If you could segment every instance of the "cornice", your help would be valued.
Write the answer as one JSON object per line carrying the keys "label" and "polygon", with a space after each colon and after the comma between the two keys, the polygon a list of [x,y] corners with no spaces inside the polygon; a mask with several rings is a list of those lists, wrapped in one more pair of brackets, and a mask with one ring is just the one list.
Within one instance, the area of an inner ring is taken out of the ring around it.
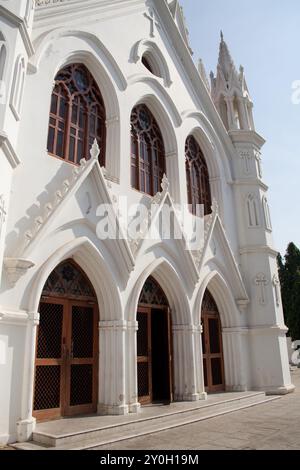
{"label": "cornice", "polygon": [[266,245],[249,245],[240,248],[240,255],[253,254],[268,254],[272,256],[273,257],[277,257],[279,252],[276,250]]}
{"label": "cornice", "polygon": [[0,324],[14,325],[19,326],[26,326],[28,322],[29,318],[27,312],[23,311],[10,311],[2,307],[0,307]]}
{"label": "cornice", "polygon": [[246,179],[239,179],[227,182],[231,185],[234,186],[258,186],[262,189],[267,192],[269,189],[269,187],[262,181],[257,178],[250,178]]}
{"label": "cornice", "polygon": [[88,17],[90,17],[92,21],[95,21],[95,14],[101,11],[101,18],[98,18],[97,21],[101,20],[104,13],[109,12],[113,13],[113,16],[119,16],[124,14],[124,9],[131,7],[133,11],[138,7],[141,8],[145,5],[142,0],[101,0],[103,1],[95,0],[65,0],[58,2],[45,4],[37,6],[34,19],[34,27],[39,27],[40,23],[45,24],[49,21],[57,20],[61,17],[64,23],[67,15],[69,20],[72,17],[82,19],[85,14],[89,22]]}
{"label": "cornice", "polygon": [[232,130],[228,132],[230,137],[232,140],[234,144],[249,144],[254,145],[259,149],[261,149],[266,142],[264,138],[261,136],[255,131],[244,130],[238,129],[240,130]]}
{"label": "cornice", "polygon": [[20,160],[15,151],[6,133],[2,131],[0,131],[0,149],[3,148],[3,151],[8,161],[13,169],[14,169],[20,164]]}
{"label": "cornice", "polygon": [[4,17],[5,18],[13,24],[17,26],[19,30],[21,36],[24,43],[25,48],[29,58],[30,57],[34,54],[34,49],[32,44],[31,39],[28,33],[25,21],[24,19],[16,15],[3,6],[0,6],[0,17]]}

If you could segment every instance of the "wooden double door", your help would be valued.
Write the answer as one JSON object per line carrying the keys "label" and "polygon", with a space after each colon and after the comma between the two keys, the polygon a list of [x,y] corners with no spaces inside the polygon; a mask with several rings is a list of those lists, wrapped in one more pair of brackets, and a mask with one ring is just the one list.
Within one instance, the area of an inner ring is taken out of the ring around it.
{"label": "wooden double door", "polygon": [[224,363],[222,339],[222,330],[220,318],[217,306],[211,294],[207,291],[204,297],[202,309],[202,317],[203,335],[202,340],[203,364],[205,388],[208,393],[223,391],[225,390]]}
{"label": "wooden double door", "polygon": [[97,306],[87,302],[62,299],[53,299],[47,302],[40,302],[40,323],[38,330],[35,376],[34,415],[40,420],[51,419],[66,416],[96,412],[97,408],[98,347],[97,329],[97,321],[98,317]]}
{"label": "wooden double door", "polygon": [[173,400],[172,385],[172,359],[171,336],[171,325],[170,312],[168,307],[154,306],[139,306],[137,316],[138,325],[137,342],[137,366],[138,388],[139,402],[143,405],[154,403],[169,403]]}

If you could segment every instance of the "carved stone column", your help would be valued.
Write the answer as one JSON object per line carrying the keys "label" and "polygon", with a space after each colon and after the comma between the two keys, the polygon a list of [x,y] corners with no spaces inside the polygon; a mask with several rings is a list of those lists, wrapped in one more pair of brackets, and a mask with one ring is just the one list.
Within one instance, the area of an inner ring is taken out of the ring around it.
{"label": "carved stone column", "polygon": [[127,322],[123,321],[99,321],[99,342],[100,346],[99,373],[99,394],[98,413],[101,414],[123,415],[128,413],[128,407],[125,401],[125,336],[127,328]]}
{"label": "carved stone column", "polygon": [[173,359],[174,381],[174,401],[195,401],[201,399],[197,389],[196,363],[195,344],[195,339],[194,337],[196,330],[193,325],[173,325]]}
{"label": "carved stone column", "polygon": [[246,333],[243,334],[243,331],[238,328],[224,328],[222,332],[223,346],[224,358],[225,374],[226,390],[235,392],[247,390],[247,379],[244,371],[248,370],[248,364],[246,364],[247,351],[243,350],[242,338]]}
{"label": "carved stone column", "polygon": [[34,381],[35,371],[35,360],[36,342],[37,328],[39,324],[40,314],[37,312],[28,313],[28,320],[26,328],[26,338],[23,371],[22,399],[21,412],[21,419],[17,423],[18,442],[24,442],[30,440],[31,437],[36,425],[36,419],[32,416],[33,410]]}
{"label": "carved stone column", "polygon": [[140,404],[138,401],[138,393],[137,370],[137,338],[138,324],[137,320],[132,322],[128,322],[127,335],[127,341],[126,356],[128,359],[128,374],[127,372],[128,387],[127,394],[128,396],[129,412],[133,413],[137,413],[140,408]]}
{"label": "carved stone column", "polygon": [[120,121],[117,116],[106,120],[106,128],[107,132],[106,141],[106,160],[105,165],[107,178],[113,181],[118,183],[120,179]]}

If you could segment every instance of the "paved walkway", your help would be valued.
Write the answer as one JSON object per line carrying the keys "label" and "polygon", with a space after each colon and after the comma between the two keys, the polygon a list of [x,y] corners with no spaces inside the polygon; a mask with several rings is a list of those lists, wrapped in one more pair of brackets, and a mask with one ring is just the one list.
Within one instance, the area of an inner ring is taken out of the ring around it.
{"label": "paved walkway", "polygon": [[125,442],[99,448],[99,450],[161,450],[168,449],[179,450],[227,449],[253,450],[257,449],[264,450],[270,449],[291,450],[300,450],[300,369],[293,372],[293,382],[297,387],[296,392],[270,403],[216,418],[148,436],[138,438]]}

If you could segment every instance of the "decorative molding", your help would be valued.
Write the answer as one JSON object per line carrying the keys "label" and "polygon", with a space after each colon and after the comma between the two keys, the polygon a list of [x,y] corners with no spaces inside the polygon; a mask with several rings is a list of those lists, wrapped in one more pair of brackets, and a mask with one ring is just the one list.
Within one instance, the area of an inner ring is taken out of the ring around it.
{"label": "decorative molding", "polygon": [[190,332],[191,333],[201,332],[201,325],[194,325],[190,324],[188,325],[173,325],[172,328],[173,333],[181,332],[188,333]]}
{"label": "decorative molding", "polygon": [[257,178],[251,178],[247,179],[237,179],[230,181],[227,183],[233,186],[253,186],[257,187],[257,186],[262,189],[266,192],[268,191],[269,187],[259,179]]}
{"label": "decorative molding", "polygon": [[28,322],[28,315],[26,311],[12,311],[8,310],[3,307],[0,306],[0,324],[14,325],[17,326],[26,326]]}
{"label": "decorative molding", "polygon": [[34,49],[29,35],[28,32],[26,23],[24,19],[18,16],[6,8],[1,5],[0,8],[0,17],[3,17],[18,27],[21,36],[27,53],[29,58],[30,57],[34,54],[35,50]]}
{"label": "decorative molding", "polygon": [[280,282],[278,277],[279,276],[275,274],[273,277],[272,282],[274,288],[276,304],[278,308],[280,305],[281,293],[280,286]]}
{"label": "decorative molding", "polygon": [[12,168],[15,169],[21,162],[14,149],[6,133],[2,131],[0,131],[0,149],[3,148],[3,151]]}
{"label": "decorative molding", "polygon": [[155,37],[155,30],[156,28],[161,29],[161,27],[159,23],[156,19],[154,10],[151,8],[149,8],[148,12],[144,13],[144,15],[142,15],[150,21],[150,37],[153,38]]}
{"label": "decorative molding", "polygon": [[264,217],[265,227],[267,231],[272,232],[272,223],[271,219],[270,210],[267,198],[266,196],[263,196],[262,200],[262,204]]}
{"label": "decorative molding", "polygon": [[[19,245],[18,255],[22,255],[26,249],[30,246],[46,223],[53,215],[64,200],[76,184],[80,176],[88,165],[86,160],[82,159],[80,162],[80,166],[76,167],[72,166],[70,177],[65,179],[60,188],[55,191],[54,198],[48,201],[44,206],[40,214],[35,219],[32,225],[25,233],[23,240]],[[91,152],[91,159],[90,163],[97,159],[99,149],[98,145],[94,143]]]}
{"label": "decorative molding", "polygon": [[258,274],[257,274],[254,280],[254,283],[257,288],[258,292],[258,301],[261,306],[266,306],[268,302],[267,299],[267,295],[266,288],[269,284],[269,282],[265,274],[261,273],[260,273]]}
{"label": "decorative molding", "polygon": [[115,332],[120,331],[127,331],[129,326],[127,321],[123,320],[119,320],[121,321],[100,321],[99,324],[99,330],[102,331],[111,331]]}
{"label": "decorative molding", "polygon": [[16,120],[19,122],[21,113],[22,105],[22,101],[24,89],[26,72],[25,58],[20,54],[17,58],[15,65],[13,81],[10,100],[10,107],[14,115]]}
{"label": "decorative molding", "polygon": [[171,87],[172,83],[169,67],[167,62],[165,58],[160,49],[156,43],[148,39],[143,39],[134,44],[130,54],[130,60],[136,64],[141,61],[144,54],[149,55],[150,59],[149,62],[153,67],[153,74],[158,78],[162,78],[166,87]]}
{"label": "decorative molding", "polygon": [[246,175],[249,175],[251,172],[251,164],[253,157],[250,151],[251,150],[240,150],[239,153],[239,155],[243,163],[243,170]]}
{"label": "decorative molding", "polygon": [[55,5],[61,3],[63,3],[70,0],[35,0],[37,8],[43,6]]}
{"label": "decorative molding", "polygon": [[34,267],[34,263],[28,260],[19,258],[4,258],[4,264],[6,271],[10,287],[13,288],[16,284],[20,278],[24,276],[30,268]]}
{"label": "decorative molding", "polygon": [[260,179],[263,177],[262,164],[261,152],[257,151],[255,151],[255,157],[257,169],[257,173]]}
{"label": "decorative molding", "polygon": [[247,245],[249,246],[241,247],[240,250],[240,255],[257,254],[265,254],[270,255],[273,257],[277,257],[278,255],[278,251],[266,245]]}
{"label": "decorative molding", "polygon": [[258,202],[257,197],[252,193],[251,193],[246,196],[246,210],[245,212],[247,215],[248,228],[251,229],[256,229],[261,227],[260,214]]}
{"label": "decorative molding", "polygon": [[280,325],[274,324],[276,325],[261,325],[253,326],[237,327],[233,327],[223,328],[222,331],[223,334],[230,334],[234,333],[247,334],[256,335],[254,334],[273,335],[280,335],[285,336],[288,331],[288,328],[284,325]]}
{"label": "decorative molding", "polygon": [[2,231],[6,218],[7,213],[6,206],[6,202],[3,194],[1,194],[0,197],[0,241],[1,239]]}

